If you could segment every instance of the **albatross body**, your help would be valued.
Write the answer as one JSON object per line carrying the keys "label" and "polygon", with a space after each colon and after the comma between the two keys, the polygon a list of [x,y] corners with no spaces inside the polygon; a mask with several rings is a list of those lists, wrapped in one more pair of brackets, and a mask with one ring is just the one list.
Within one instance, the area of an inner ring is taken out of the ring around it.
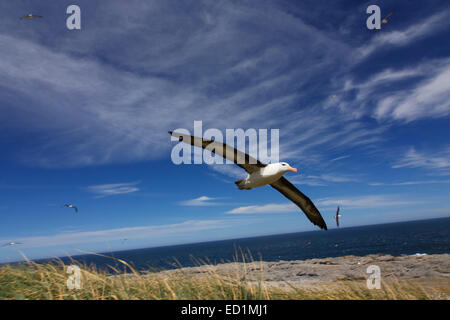
{"label": "albatross body", "polygon": [[297,169],[293,168],[288,164],[284,162],[269,164],[259,170],[248,175],[246,179],[240,180],[235,182],[239,189],[250,189],[267,185],[270,185],[278,180],[288,171],[297,172]]}
{"label": "albatross body", "polygon": [[337,227],[339,227],[339,218],[343,216],[339,214],[340,208],[338,205],[336,215],[335,214],[336,223]]}
{"label": "albatross body", "polygon": [[245,189],[249,190],[253,188],[269,185],[281,193],[287,198],[296,204],[306,215],[311,222],[323,229],[327,230],[327,226],[320,213],[311,200],[286,179],[282,176],[289,171],[297,172],[297,169],[293,168],[285,162],[266,164],[259,161],[253,158],[247,154],[220,142],[205,139],[175,132],[169,131],[169,134],[183,142],[194,146],[208,150],[224,158],[232,161],[247,172],[248,176],[245,179],[234,182],[239,189]]}

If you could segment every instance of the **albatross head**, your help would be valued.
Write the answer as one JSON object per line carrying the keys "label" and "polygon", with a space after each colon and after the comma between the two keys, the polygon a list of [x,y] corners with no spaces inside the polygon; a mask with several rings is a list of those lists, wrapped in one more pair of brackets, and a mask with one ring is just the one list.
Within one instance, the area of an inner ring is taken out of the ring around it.
{"label": "albatross head", "polygon": [[288,171],[297,172],[299,171],[295,168],[291,167],[288,163],[284,162],[280,162],[279,164],[280,168],[280,171],[286,172]]}

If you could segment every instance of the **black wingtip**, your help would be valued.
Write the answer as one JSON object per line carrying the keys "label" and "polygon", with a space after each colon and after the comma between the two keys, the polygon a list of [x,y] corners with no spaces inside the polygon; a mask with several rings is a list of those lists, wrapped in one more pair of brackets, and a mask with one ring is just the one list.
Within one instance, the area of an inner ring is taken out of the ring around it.
{"label": "black wingtip", "polygon": [[168,131],[168,132],[171,136],[173,133],[173,131]]}

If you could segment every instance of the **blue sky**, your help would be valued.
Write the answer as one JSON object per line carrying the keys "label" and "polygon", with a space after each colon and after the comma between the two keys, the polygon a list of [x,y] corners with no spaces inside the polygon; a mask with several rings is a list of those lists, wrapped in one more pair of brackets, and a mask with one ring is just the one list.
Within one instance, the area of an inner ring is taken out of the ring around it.
{"label": "blue sky", "polygon": [[[334,227],[333,214],[339,204],[343,215],[342,226],[350,226],[450,216],[450,164],[450,8],[447,1],[376,1],[159,1],[19,1],[3,1],[0,5],[0,193],[0,243],[15,241],[24,242],[21,246],[0,248],[0,263],[22,259],[22,255],[32,258],[146,247],[290,232],[317,230],[298,209],[272,188],[265,187],[247,191],[238,190],[232,182],[246,175],[234,165],[174,165],[169,157],[173,146],[167,131],[182,128],[193,130],[194,120],[203,120],[203,128],[264,128],[280,130],[280,159],[299,169],[301,174],[287,173],[286,177],[315,202],[330,229]],[[366,7],[372,4],[380,5],[382,15],[396,11],[378,33],[366,29]],[[80,5],[82,18],[81,30],[68,31],[66,27],[66,7],[72,4]],[[45,19],[26,21],[17,18],[30,12],[43,15]],[[78,214],[62,206],[68,202],[78,206]]]}

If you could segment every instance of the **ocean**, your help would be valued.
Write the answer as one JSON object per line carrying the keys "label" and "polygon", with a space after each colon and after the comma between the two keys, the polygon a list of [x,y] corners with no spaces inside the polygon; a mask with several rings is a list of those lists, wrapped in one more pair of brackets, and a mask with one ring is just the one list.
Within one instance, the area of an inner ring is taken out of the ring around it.
{"label": "ocean", "polygon": [[[301,260],[315,258],[335,257],[349,255],[363,256],[370,254],[412,255],[418,253],[435,254],[450,253],[450,217],[434,219],[334,229],[326,231],[313,231],[227,240],[131,250],[111,252],[102,254],[124,260],[139,270],[157,270],[198,265],[200,259],[214,264],[233,261],[242,259],[241,253],[251,253],[253,260],[275,261],[286,260]],[[79,262],[89,264],[93,263],[102,269],[106,269],[108,265],[118,266],[114,259],[91,255],[81,255],[72,257]],[[61,259],[66,263],[71,262],[66,258]]]}

